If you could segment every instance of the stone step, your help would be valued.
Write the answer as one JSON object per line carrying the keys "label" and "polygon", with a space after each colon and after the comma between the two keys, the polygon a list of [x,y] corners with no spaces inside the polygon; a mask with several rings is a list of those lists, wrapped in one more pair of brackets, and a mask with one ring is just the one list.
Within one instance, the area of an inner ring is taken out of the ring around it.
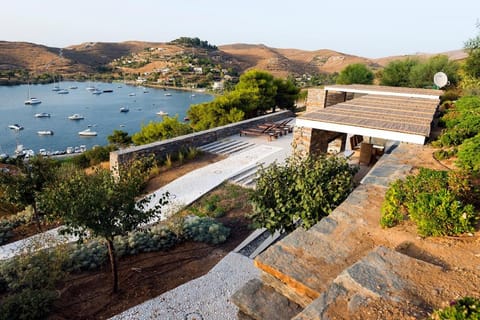
{"label": "stone step", "polygon": [[[261,320],[267,319],[284,320],[290,320],[303,310],[299,305],[293,302],[277,292],[271,287],[264,284],[258,279],[253,279],[248,282],[239,290],[232,295],[230,299],[239,309],[242,317],[248,316],[252,319]],[[242,319],[250,319],[248,318],[239,318]]]}
{"label": "stone step", "polygon": [[356,204],[364,195],[362,189],[368,189],[363,186],[359,193],[352,195],[329,216],[323,219],[307,231],[301,228],[296,230],[263,252],[255,259],[254,264],[262,270],[269,284],[284,295],[302,306],[306,306],[321,295],[342,270],[354,263],[374,247],[374,241],[368,234],[368,228],[362,219],[351,205]]}
{"label": "stone step", "polygon": [[433,308],[422,298],[430,295],[425,290],[431,290],[431,284],[422,283],[422,277],[414,276],[429,273],[447,276],[440,267],[410,257],[388,248],[380,246],[370,252],[364,257],[339,274],[330,285],[326,291],[294,318],[295,320],[336,319],[345,319],[354,317],[360,319],[381,319],[388,315],[394,315],[393,318],[400,319],[415,319],[428,317],[428,310]]}
{"label": "stone step", "polygon": [[220,153],[224,155],[230,155],[247,149],[255,146],[256,145],[248,142],[239,142],[228,148],[222,149]]}
{"label": "stone step", "polygon": [[200,146],[199,149],[203,151],[209,152],[213,149],[217,148],[220,145],[228,143],[234,140],[230,139],[227,139],[229,138],[217,141],[216,141]]}
{"label": "stone step", "polygon": [[236,144],[239,141],[228,139],[226,140],[217,141],[216,143],[205,148],[202,147],[202,150],[207,151],[213,153],[219,153],[219,150],[221,150]]}

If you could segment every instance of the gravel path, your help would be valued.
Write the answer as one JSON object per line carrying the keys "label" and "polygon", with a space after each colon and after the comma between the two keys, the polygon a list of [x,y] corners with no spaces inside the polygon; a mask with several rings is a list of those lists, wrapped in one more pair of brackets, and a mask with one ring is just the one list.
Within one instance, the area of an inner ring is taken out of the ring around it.
{"label": "gravel path", "polygon": [[228,300],[232,294],[250,279],[259,277],[260,273],[258,269],[254,267],[252,260],[238,253],[230,253],[205,275],[182,285],[155,298],[129,309],[122,313],[111,318],[116,320],[147,319],[178,320],[228,320],[237,318],[237,307]]}

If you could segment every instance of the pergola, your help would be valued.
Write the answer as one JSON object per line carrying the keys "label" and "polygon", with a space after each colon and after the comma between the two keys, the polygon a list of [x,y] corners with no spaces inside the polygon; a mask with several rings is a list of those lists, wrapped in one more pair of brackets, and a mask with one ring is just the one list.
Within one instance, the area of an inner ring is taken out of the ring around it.
{"label": "pergola", "polygon": [[[419,144],[424,144],[430,134],[432,123],[440,101],[441,90],[409,88],[366,85],[332,85],[324,87],[324,94],[318,97],[317,106],[313,108],[307,107],[307,111],[296,119],[296,129],[302,128],[304,133],[306,128],[323,132],[323,134],[310,134],[311,139],[317,139],[322,136],[329,141],[340,134],[354,136],[365,136],[373,138]],[[325,142],[316,144],[325,149]],[[309,145],[315,145],[314,141],[310,141]]]}

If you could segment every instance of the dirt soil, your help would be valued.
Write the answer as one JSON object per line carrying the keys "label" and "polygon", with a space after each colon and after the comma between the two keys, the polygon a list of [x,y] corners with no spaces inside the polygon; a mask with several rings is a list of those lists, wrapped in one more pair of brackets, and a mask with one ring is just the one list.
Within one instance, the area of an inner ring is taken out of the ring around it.
{"label": "dirt soil", "polygon": [[[55,302],[54,309],[49,319],[106,319],[143,302],[153,298],[182,284],[199,277],[205,274],[249,235],[252,231],[249,227],[249,222],[244,216],[244,212],[240,209],[234,209],[218,220],[231,229],[230,237],[225,243],[218,245],[210,245],[201,243],[189,242],[183,243],[166,252],[146,253],[121,259],[119,263],[119,293],[111,294],[111,270],[107,267],[97,272],[86,272],[73,275],[59,287],[60,298]],[[176,166],[164,171],[158,176],[150,180],[147,189],[152,191],[188,172],[219,160],[218,156],[205,154],[200,157],[181,166]]]}

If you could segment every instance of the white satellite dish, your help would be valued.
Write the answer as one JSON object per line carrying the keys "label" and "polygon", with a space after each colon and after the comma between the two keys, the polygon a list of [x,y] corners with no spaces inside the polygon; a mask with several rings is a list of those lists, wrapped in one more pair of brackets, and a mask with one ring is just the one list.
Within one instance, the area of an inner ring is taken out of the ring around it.
{"label": "white satellite dish", "polygon": [[434,76],[434,82],[437,87],[441,88],[448,84],[448,79],[447,75],[443,72],[437,72]]}

